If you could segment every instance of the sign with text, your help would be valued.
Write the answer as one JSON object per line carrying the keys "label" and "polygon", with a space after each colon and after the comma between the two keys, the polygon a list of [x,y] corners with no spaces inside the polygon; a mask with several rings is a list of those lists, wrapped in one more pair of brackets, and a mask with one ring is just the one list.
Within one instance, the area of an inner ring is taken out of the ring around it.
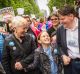
{"label": "sign with text", "polygon": [[12,7],[5,7],[7,8],[0,9],[0,21],[3,21],[4,17],[8,18],[6,17],[10,15],[12,16],[15,16],[14,11]]}

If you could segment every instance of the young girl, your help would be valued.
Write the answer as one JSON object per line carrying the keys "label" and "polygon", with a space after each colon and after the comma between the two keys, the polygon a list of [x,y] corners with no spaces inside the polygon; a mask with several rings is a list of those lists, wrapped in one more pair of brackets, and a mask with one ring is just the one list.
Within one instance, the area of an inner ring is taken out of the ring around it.
{"label": "young girl", "polygon": [[39,47],[35,50],[34,63],[30,64],[28,67],[29,70],[30,68],[33,69],[36,67],[39,67],[40,71],[41,69],[42,74],[59,74],[57,73],[58,71],[56,61],[53,59],[55,58],[54,54],[54,50],[51,45],[50,43],[51,43],[50,37],[48,33],[46,31],[42,32],[41,32],[38,37],[38,39],[37,37],[39,44],[40,42],[40,47]]}

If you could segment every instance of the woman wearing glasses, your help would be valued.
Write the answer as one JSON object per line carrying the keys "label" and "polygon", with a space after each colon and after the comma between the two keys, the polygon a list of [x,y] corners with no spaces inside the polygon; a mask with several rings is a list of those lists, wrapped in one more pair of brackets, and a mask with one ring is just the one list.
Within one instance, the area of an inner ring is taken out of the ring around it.
{"label": "woman wearing glasses", "polygon": [[59,24],[59,18],[57,14],[52,14],[50,19],[52,23],[52,27],[49,29],[47,30],[49,31],[47,31],[50,36],[51,36],[51,34],[55,31],[56,31],[57,28]]}

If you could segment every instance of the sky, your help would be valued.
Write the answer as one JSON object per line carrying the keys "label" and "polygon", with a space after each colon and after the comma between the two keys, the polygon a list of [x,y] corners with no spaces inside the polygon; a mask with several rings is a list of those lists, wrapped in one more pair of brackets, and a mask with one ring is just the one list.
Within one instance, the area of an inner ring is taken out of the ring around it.
{"label": "sky", "polygon": [[47,5],[48,4],[48,0],[35,0],[39,7],[41,11],[45,10],[45,16],[48,17],[50,13],[50,11]]}

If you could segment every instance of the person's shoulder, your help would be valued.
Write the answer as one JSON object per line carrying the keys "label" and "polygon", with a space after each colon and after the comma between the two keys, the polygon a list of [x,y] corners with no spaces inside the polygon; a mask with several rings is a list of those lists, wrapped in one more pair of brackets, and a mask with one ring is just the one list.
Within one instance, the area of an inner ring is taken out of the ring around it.
{"label": "person's shoulder", "polygon": [[51,29],[50,27],[47,31],[50,36],[53,31],[54,30],[52,26]]}
{"label": "person's shoulder", "polygon": [[51,27],[47,30],[49,31],[53,29],[53,27]]}
{"label": "person's shoulder", "polygon": [[63,24],[61,24],[57,27],[59,28],[63,28]]}
{"label": "person's shoulder", "polygon": [[13,38],[13,34],[11,34],[5,38],[5,40],[4,44],[7,46],[14,46],[15,44],[15,42]]}
{"label": "person's shoulder", "polygon": [[32,34],[28,33],[26,33],[25,38],[27,41],[33,41]]}
{"label": "person's shoulder", "polygon": [[7,41],[13,40],[12,39],[13,34],[9,34],[5,39]]}
{"label": "person's shoulder", "polygon": [[28,38],[32,38],[31,34],[32,35],[33,34],[29,33],[26,33],[25,37]]}
{"label": "person's shoulder", "polygon": [[64,27],[61,23],[57,28],[57,30],[61,30],[65,28]]}
{"label": "person's shoulder", "polygon": [[37,53],[41,52],[41,47],[37,47],[39,48],[35,49],[35,52],[39,52]]}

